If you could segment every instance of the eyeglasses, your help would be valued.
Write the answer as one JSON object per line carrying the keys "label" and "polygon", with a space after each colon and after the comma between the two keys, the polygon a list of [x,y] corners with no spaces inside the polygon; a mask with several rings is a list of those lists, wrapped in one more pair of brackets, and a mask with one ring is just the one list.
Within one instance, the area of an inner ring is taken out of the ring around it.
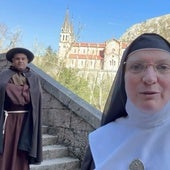
{"label": "eyeglasses", "polygon": [[136,74],[145,72],[147,68],[149,68],[151,65],[155,71],[156,72],[160,74],[165,74],[170,73],[170,62],[169,64],[165,63],[154,64],[146,63],[137,62],[133,62],[127,61],[129,62],[124,62],[125,65],[126,63],[126,69],[132,73],[135,73]]}

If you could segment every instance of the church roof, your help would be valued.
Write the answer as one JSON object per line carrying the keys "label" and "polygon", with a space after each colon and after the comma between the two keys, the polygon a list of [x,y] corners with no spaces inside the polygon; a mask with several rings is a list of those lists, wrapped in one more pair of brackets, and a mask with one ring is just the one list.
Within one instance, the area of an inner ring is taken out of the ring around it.
{"label": "church roof", "polygon": [[95,55],[81,54],[70,54],[69,57],[71,59],[84,59],[88,60],[86,59],[91,60],[102,60],[103,58],[103,57],[99,55]]}
{"label": "church roof", "polygon": [[106,44],[104,43],[91,43],[81,42],[79,43],[77,42],[73,44],[73,47],[94,47],[98,48],[96,47],[101,48],[105,48]]}

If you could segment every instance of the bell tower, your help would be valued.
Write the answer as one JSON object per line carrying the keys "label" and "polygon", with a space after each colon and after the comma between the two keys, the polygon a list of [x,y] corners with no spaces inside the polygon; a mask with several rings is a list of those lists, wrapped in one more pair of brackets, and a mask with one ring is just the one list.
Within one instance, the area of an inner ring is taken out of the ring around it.
{"label": "bell tower", "polygon": [[72,44],[75,40],[74,35],[73,26],[70,20],[69,15],[69,11],[67,8],[66,13],[63,25],[62,24],[61,30],[59,44],[59,58],[63,58],[61,59],[67,58],[67,55],[69,52]]}

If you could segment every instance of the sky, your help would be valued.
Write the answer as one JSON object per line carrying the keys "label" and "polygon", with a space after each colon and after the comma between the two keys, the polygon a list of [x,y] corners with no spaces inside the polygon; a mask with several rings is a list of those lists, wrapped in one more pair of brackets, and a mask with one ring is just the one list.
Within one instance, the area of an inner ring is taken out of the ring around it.
{"label": "sky", "polygon": [[130,0],[65,0],[16,0],[0,0],[0,24],[5,24],[9,31],[21,30],[21,40],[20,45],[26,48],[33,49],[34,44],[37,43],[39,47],[46,48],[50,46],[53,50],[58,50],[58,45],[61,28],[63,24],[65,15],[68,8],[69,10],[69,14],[72,21],[74,27],[74,31],[77,36],[79,42],[93,42],[100,43],[104,42],[113,38],[117,39],[129,28],[133,25],[147,20],[156,17],[168,14],[170,14],[170,0],[142,0],[140,1]]}

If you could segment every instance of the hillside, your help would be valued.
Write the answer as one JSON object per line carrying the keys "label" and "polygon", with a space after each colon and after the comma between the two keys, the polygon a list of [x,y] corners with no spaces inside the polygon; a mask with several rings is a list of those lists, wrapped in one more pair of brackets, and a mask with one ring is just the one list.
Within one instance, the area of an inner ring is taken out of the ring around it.
{"label": "hillside", "polygon": [[131,27],[121,36],[119,40],[122,41],[130,42],[134,39],[139,35],[146,32],[154,32],[159,34],[166,38],[166,39],[170,41],[170,14],[169,14],[158,17],[154,17],[156,18],[149,19],[141,23],[136,24]]}

